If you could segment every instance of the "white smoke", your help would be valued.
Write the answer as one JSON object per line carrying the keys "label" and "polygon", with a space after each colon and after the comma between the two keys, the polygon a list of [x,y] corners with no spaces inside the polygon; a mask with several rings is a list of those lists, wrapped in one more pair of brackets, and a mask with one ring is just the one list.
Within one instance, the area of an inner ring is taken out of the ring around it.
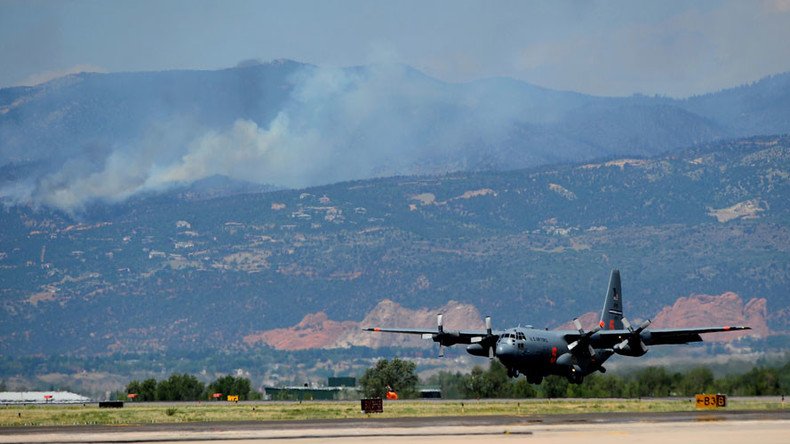
{"label": "white smoke", "polygon": [[190,144],[189,149],[178,161],[163,168],[152,171],[145,184],[145,189],[163,189],[175,183],[188,183],[216,175],[222,175],[251,182],[284,184],[293,187],[309,185],[305,172],[317,163],[321,163],[321,159],[307,156],[321,151],[316,149],[319,138],[312,130],[302,134],[290,134],[289,129],[289,119],[286,113],[280,113],[271,123],[268,129],[260,128],[255,122],[244,119],[237,120],[230,129],[221,132],[210,131]]}
{"label": "white smoke", "polygon": [[174,185],[186,185],[204,178],[219,175],[250,182],[296,188],[387,175],[437,172],[448,165],[448,159],[458,159],[455,168],[464,168],[462,150],[473,138],[494,137],[515,120],[520,110],[517,106],[505,106],[503,110],[481,105],[480,93],[458,93],[465,90],[424,77],[409,68],[396,65],[380,65],[357,69],[307,67],[297,72],[290,81],[295,85],[289,97],[270,122],[257,122],[249,118],[238,118],[226,127],[206,127],[190,116],[171,116],[165,121],[159,121],[128,145],[101,149],[99,156],[78,152],[57,169],[40,175],[34,180],[18,181],[0,186],[0,198],[51,206],[70,212],[80,212],[90,201],[119,202],[140,192],[163,191]]}

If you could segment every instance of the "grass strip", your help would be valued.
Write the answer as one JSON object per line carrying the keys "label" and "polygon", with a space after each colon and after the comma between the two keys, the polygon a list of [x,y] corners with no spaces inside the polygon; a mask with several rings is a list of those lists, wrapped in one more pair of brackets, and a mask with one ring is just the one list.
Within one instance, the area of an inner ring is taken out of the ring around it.
{"label": "grass strip", "polygon": [[[158,423],[233,421],[260,421],[359,418],[364,417],[358,401],[308,401],[304,402],[266,402],[253,404],[215,403],[148,404],[144,403],[127,403],[123,409],[100,409],[95,403],[83,406],[55,405],[0,406],[0,427],[84,425],[124,425]],[[509,415],[520,416],[608,412],[671,412],[694,411],[695,405],[692,399],[631,400],[627,399],[539,400],[520,400],[396,401],[385,401],[384,413],[371,416],[383,418],[461,416]],[[776,410],[784,407],[781,403],[755,399],[742,400],[729,398],[727,410]]]}

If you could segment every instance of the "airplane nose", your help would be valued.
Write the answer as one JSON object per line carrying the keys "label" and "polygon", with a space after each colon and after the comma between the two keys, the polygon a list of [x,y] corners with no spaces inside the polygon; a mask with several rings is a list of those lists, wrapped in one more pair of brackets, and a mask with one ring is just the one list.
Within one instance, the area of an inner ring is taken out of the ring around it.
{"label": "airplane nose", "polygon": [[496,356],[504,362],[509,360],[513,358],[515,354],[514,346],[503,342],[497,344],[496,349]]}

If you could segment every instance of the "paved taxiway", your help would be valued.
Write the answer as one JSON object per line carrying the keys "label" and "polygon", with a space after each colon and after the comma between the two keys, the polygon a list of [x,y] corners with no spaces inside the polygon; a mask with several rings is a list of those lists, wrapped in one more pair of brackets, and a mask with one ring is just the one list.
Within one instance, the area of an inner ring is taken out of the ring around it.
{"label": "paved taxiway", "polygon": [[510,417],[506,416],[384,419],[370,418],[349,420],[201,423],[162,424],[126,426],[92,426],[17,428],[0,429],[0,443],[193,443],[315,443],[396,443],[429,442],[433,443],[512,442],[544,443],[589,441],[615,443],[665,444],[669,442],[685,442],[722,444],[747,442],[763,444],[786,443],[790,432],[790,410],[744,412],[626,413],[533,416],[527,417]]}

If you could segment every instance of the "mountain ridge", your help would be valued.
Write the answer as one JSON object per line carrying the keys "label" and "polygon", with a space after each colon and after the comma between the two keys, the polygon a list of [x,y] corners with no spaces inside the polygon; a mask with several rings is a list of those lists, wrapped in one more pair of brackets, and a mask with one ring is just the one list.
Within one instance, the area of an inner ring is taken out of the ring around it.
{"label": "mountain ridge", "polygon": [[782,332],[789,329],[787,284],[790,279],[790,206],[787,199],[790,173],[790,137],[764,136],[706,144],[652,158],[614,158],[504,172],[471,172],[442,175],[361,180],[298,190],[285,190],[193,200],[172,192],[93,208],[80,219],[55,210],[11,205],[0,212],[0,318],[0,349],[5,353],[55,353],[67,344],[75,353],[244,348],[244,336],[297,324],[309,313],[324,312],[329,319],[362,319],[384,297],[408,309],[443,306],[449,299],[471,305],[505,325],[541,321],[550,326],[598,306],[610,268],[620,268],[629,318],[645,318],[674,303],[677,295],[737,293],[746,299],[766,298],[769,329]]}

